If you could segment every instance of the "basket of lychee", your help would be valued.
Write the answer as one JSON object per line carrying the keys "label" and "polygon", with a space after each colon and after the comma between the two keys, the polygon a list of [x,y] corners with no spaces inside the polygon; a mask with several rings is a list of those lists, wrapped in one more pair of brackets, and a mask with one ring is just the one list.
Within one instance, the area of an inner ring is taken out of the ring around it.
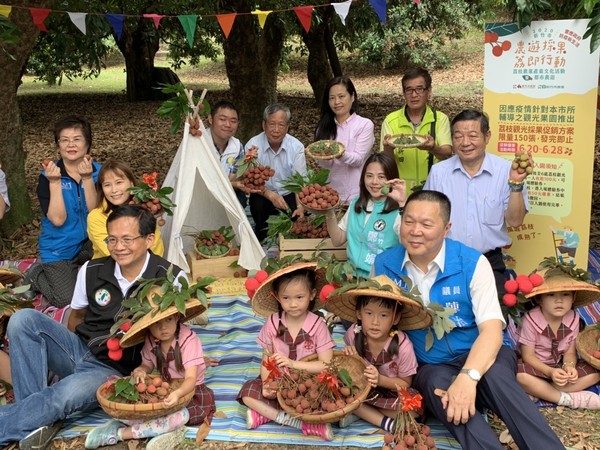
{"label": "basket of lychee", "polygon": [[421,423],[416,422],[411,414],[418,413],[422,410],[422,396],[412,388],[397,387],[398,399],[396,406],[396,414],[393,432],[384,434],[384,444],[381,450],[420,450],[437,449],[435,441],[431,435],[431,430],[429,426]]}
{"label": "basket of lychee", "polygon": [[183,379],[173,379],[169,382],[158,376],[146,377],[144,381],[136,383],[134,376],[110,379],[100,386],[96,393],[97,400],[104,411],[110,416],[117,419],[133,420],[144,419],[152,419],[165,416],[184,408],[194,395],[194,390],[179,399],[178,403],[170,407],[165,407],[163,401],[172,392],[181,386]]}
{"label": "basket of lychee", "polygon": [[[331,362],[327,364],[326,369],[316,375],[305,371],[290,369],[286,372],[280,370],[280,376],[273,376],[273,380],[269,382],[272,388],[276,388],[278,401],[283,410],[294,417],[299,417],[303,422],[318,423],[336,422],[359,407],[362,402],[366,399],[370,391],[370,386],[363,374],[367,364],[362,359],[355,355],[346,355],[340,351],[336,351]],[[307,361],[315,360],[318,355],[312,355],[302,360]],[[273,365],[273,369],[279,371],[277,367]]]}
{"label": "basket of lychee", "polygon": [[600,369],[600,324],[596,324],[588,327],[580,333],[576,339],[576,347],[579,354],[583,359],[596,369]]}
{"label": "basket of lychee", "polygon": [[218,258],[226,256],[232,251],[232,242],[235,236],[232,226],[223,226],[216,230],[206,230],[199,233],[195,236],[194,250],[196,251],[197,255],[204,259]]}
{"label": "basket of lychee", "polygon": [[268,166],[264,166],[258,163],[257,152],[257,147],[253,146],[248,150],[244,159],[237,163],[238,168],[237,173],[238,178],[246,189],[251,192],[258,191],[264,191],[266,182],[275,174],[275,170]]}
{"label": "basket of lychee", "polygon": [[326,168],[316,172],[309,169],[306,176],[296,173],[282,183],[283,187],[288,190],[297,194],[300,203],[304,209],[314,214],[324,214],[329,210],[337,207],[341,201],[338,192],[328,184],[328,180],[330,171]]}
{"label": "basket of lychee", "polygon": [[176,206],[167,196],[173,192],[173,188],[167,186],[159,189],[157,182],[158,173],[154,172],[150,174],[143,173],[143,182],[133,187],[128,188],[132,196],[130,204],[139,204],[144,208],[150,211],[154,216],[158,218],[158,225],[163,226],[166,222],[160,217],[165,213],[170,216],[174,214],[172,209]]}

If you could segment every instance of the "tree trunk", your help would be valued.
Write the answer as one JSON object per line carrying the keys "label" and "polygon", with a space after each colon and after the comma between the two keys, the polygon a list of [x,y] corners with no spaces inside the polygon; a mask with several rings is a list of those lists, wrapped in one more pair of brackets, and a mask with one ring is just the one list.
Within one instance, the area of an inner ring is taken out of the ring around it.
{"label": "tree trunk", "polygon": [[126,89],[128,101],[137,101],[152,100],[160,98],[160,91],[156,90],[157,84],[154,78],[154,59],[159,47],[159,37],[151,21],[145,19],[141,19],[136,22],[128,20],[123,29],[123,33],[117,44],[125,59],[126,73]]}
{"label": "tree trunk", "polygon": [[[0,51],[0,101],[2,105],[0,111],[0,161],[2,165],[2,170],[6,173],[11,209],[0,222],[0,234],[6,237],[13,233],[18,227],[31,221],[33,216],[26,181],[24,165],[26,155],[23,150],[23,134],[22,123],[17,98],[17,89],[21,82],[21,77],[25,66],[39,35],[39,30],[33,23],[28,9],[14,8],[8,19],[22,32],[18,46],[3,45],[4,51]],[[37,1],[34,6],[40,8],[49,7],[51,1]]]}
{"label": "tree trunk", "polygon": [[329,60],[330,65],[332,69],[334,77],[341,76],[343,75],[343,71],[337,52],[333,38],[333,33],[331,25],[331,19],[329,16],[326,22],[326,28],[324,36],[325,40],[325,45],[327,52]]}
{"label": "tree trunk", "polygon": [[316,104],[320,104],[326,85],[333,76],[329,61],[329,57],[326,45],[326,38],[328,15],[325,15],[321,21],[314,20],[308,33],[302,31],[303,40],[308,49],[309,53],[307,65],[307,78],[313,90]]}
{"label": "tree trunk", "polygon": [[[241,119],[238,131],[238,137],[244,142],[262,131],[262,117],[265,107],[277,100],[277,75],[283,44],[284,33],[283,25],[276,14],[269,15],[266,21],[264,29],[260,30],[253,15],[237,15],[230,35],[223,45],[225,66],[231,90],[231,97],[239,110]],[[251,11],[249,3],[245,0],[236,0],[229,3],[233,9],[241,13]]]}

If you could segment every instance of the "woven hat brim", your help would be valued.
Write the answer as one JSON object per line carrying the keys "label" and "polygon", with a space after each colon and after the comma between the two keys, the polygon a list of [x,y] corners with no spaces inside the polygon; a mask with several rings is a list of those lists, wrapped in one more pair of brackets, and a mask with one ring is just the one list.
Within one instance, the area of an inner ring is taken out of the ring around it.
{"label": "woven hat brim", "polygon": [[[131,327],[120,340],[120,344],[122,348],[134,346],[143,342],[145,337],[147,328],[151,325],[163,319],[179,312],[175,306],[172,306],[161,312],[161,310],[154,315],[150,312],[143,317],[134,324]],[[206,311],[206,307],[197,299],[191,299],[186,302],[186,312],[182,321],[185,322],[190,320]]]}
{"label": "woven hat brim", "polygon": [[573,303],[573,308],[577,308],[591,304],[600,299],[600,288],[589,283],[566,276],[556,275],[545,279],[543,284],[532,289],[525,297],[529,299],[537,295],[556,292],[571,291],[575,292],[575,297]]}
{"label": "woven hat brim", "polygon": [[374,289],[356,289],[338,295],[330,296],[325,304],[325,309],[344,320],[355,322],[357,318],[356,313],[356,305],[357,297],[362,296],[371,296],[390,299],[402,304],[401,316],[397,327],[402,330],[415,330],[429,327],[432,323],[432,317],[419,303],[407,297],[401,296],[391,292]]}
{"label": "woven hat brim", "polygon": [[4,286],[8,284],[11,284],[22,279],[23,275],[12,271],[7,269],[1,269],[0,267],[0,281]]}
{"label": "woven hat brim", "polygon": [[257,289],[251,300],[251,304],[254,312],[258,316],[266,318],[279,311],[279,304],[272,291],[273,281],[283,275],[302,269],[311,269],[315,271],[316,279],[315,287],[317,292],[314,306],[311,311],[316,311],[323,308],[324,304],[320,301],[319,296],[321,289],[327,282],[325,274],[325,269],[317,269],[317,262],[306,262],[296,264],[277,271],[269,276]]}

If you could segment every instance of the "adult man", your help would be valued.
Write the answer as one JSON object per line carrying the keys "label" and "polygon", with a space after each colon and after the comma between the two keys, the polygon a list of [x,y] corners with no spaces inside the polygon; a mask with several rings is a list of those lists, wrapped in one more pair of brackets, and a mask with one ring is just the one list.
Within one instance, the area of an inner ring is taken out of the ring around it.
{"label": "adult man", "polygon": [[[496,286],[501,297],[504,293],[505,269],[501,248],[511,243],[506,226],[517,227],[521,225],[529,207],[527,193],[523,184],[528,172],[520,173],[511,167],[510,161],[486,152],[486,148],[491,136],[488,117],[478,110],[464,110],[452,120],[452,140],[456,155],[434,166],[423,189],[439,191],[447,195],[453,205],[451,220],[453,225],[449,234],[450,238],[460,241],[484,254],[489,261],[494,271]],[[530,164],[534,164],[530,156]]]}
{"label": "adult man", "polygon": [[249,140],[245,147],[247,152],[253,146],[257,147],[259,165],[272,167],[276,174],[266,182],[264,191],[260,193],[251,193],[250,198],[250,210],[255,223],[255,233],[259,241],[263,241],[267,235],[267,220],[269,216],[278,214],[278,210],[291,210],[295,212],[297,205],[295,194],[284,189],[281,183],[295,173],[306,175],[306,162],[304,152],[304,145],[296,138],[288,134],[291,115],[289,108],[285,105],[276,103],[269,106],[264,111],[262,124],[263,132]]}
{"label": "adult man", "polygon": [[465,449],[503,449],[495,434],[477,409],[488,408],[497,414],[505,423],[520,449],[565,449],[516,380],[516,357],[513,350],[502,345],[502,329],[504,321],[496,296],[490,264],[479,252],[459,242],[446,238],[451,228],[450,217],[450,202],[443,193],[423,190],[412,194],[406,201],[400,232],[401,245],[382,253],[376,257],[374,271],[376,275],[385,274],[403,287],[407,287],[401,277],[407,276],[419,290],[425,305],[434,302],[457,311],[451,318],[456,327],[439,340],[435,336],[431,349],[425,350],[426,330],[406,331],[413,344],[419,367],[412,385],[423,395],[426,407],[442,422]]}
{"label": "adult man", "polygon": [[218,102],[214,105],[208,118],[210,128],[206,130],[206,137],[213,145],[223,168],[224,172],[229,178],[233,187],[237,197],[244,209],[247,204],[247,196],[242,183],[237,180],[237,168],[236,163],[244,158],[245,153],[242,143],[234,136],[237,131],[239,123],[239,116],[238,111],[234,104],[228,101],[223,100]]}
{"label": "adult man", "polygon": [[[383,122],[381,130],[381,150],[395,158],[401,178],[407,181],[408,192],[414,187],[424,183],[434,162],[448,158],[452,155],[451,137],[449,119],[445,114],[432,108],[428,104],[432,90],[432,78],[428,71],[422,68],[415,68],[406,72],[402,79],[403,92],[406,104],[400,109],[389,114]],[[427,139],[422,145],[412,148],[396,148],[385,143],[387,136],[397,134],[413,134],[427,135]]]}
{"label": "adult man", "polygon": [[[109,257],[92,260],[82,266],[79,272],[71,306],[72,310],[67,328],[45,315],[34,310],[21,310],[12,316],[7,330],[10,341],[11,370],[16,403],[0,407],[0,445],[20,439],[19,448],[43,450],[60,427],[60,421],[75,412],[92,410],[98,407],[95,395],[97,388],[109,377],[127,375],[140,363],[140,346],[124,350],[120,361],[109,360],[106,342],[110,329],[121,309],[121,302],[136,288],[138,278],[152,278],[165,276],[170,263],[148,251],[153,243],[156,220],[151,213],[138,206],[124,205],[113,211],[107,221]],[[57,375],[61,380],[48,387],[48,370]],[[185,276],[181,269],[175,267],[175,273]]]}

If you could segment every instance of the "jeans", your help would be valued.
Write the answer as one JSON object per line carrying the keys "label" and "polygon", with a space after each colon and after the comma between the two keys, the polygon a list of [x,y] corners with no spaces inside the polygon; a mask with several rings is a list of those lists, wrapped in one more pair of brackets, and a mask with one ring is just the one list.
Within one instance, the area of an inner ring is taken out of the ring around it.
{"label": "jeans", "polygon": [[[31,309],[25,309],[17,312],[10,318],[7,329],[10,347],[11,372],[16,403],[0,407],[0,446],[23,439],[27,434],[41,426],[48,425],[79,411],[88,411],[96,409],[98,405],[95,394],[98,387],[112,375],[121,376],[118,371],[96,360],[83,341],[75,334],[46,315]],[[48,374],[50,370],[61,379],[56,383],[48,387]]]}

